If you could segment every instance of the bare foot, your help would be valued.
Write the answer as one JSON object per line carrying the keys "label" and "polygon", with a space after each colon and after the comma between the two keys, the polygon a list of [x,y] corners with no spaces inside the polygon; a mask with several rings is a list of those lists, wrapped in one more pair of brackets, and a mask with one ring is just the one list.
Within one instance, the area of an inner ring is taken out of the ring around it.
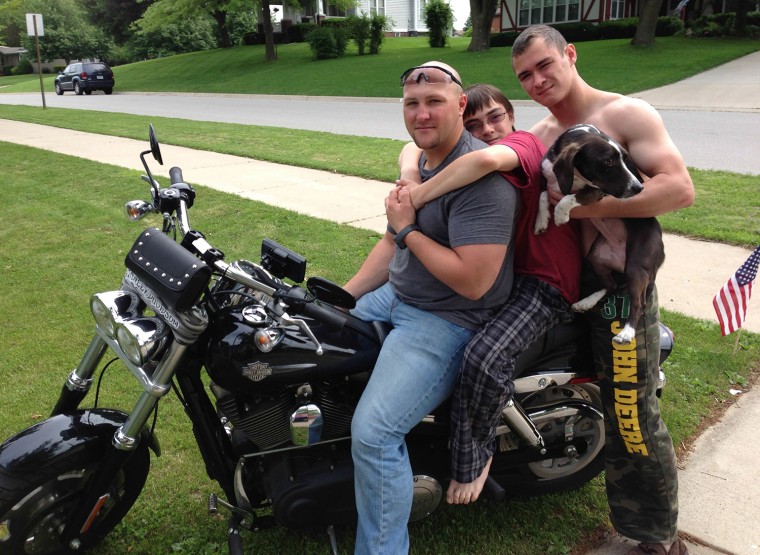
{"label": "bare foot", "polygon": [[489,473],[490,466],[492,461],[492,456],[487,462],[482,473],[474,481],[467,483],[460,483],[452,479],[447,492],[447,502],[450,504],[468,504],[476,501],[481,493]]}

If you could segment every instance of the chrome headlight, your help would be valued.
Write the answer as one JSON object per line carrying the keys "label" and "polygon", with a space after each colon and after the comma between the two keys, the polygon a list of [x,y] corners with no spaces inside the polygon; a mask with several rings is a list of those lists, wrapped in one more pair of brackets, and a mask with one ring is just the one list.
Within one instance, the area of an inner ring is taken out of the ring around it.
{"label": "chrome headlight", "polygon": [[92,313],[98,326],[108,337],[113,339],[115,335],[116,326],[125,320],[141,316],[144,306],[138,296],[131,292],[120,290],[94,294],[91,298],[90,304]]}
{"label": "chrome headlight", "polygon": [[137,366],[141,366],[152,359],[161,349],[167,341],[168,329],[164,322],[158,318],[151,317],[127,320],[116,325],[115,339],[119,346],[130,361]]}

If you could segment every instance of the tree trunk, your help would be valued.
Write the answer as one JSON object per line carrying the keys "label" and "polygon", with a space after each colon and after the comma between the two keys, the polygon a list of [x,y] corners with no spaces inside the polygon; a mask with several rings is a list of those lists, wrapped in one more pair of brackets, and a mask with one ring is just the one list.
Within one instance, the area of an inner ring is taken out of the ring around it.
{"label": "tree trunk", "polygon": [[736,7],[736,13],[733,27],[736,32],[740,35],[744,35],[746,31],[747,21],[747,16],[749,4],[748,0],[738,0]]}
{"label": "tree trunk", "polygon": [[645,47],[652,46],[655,42],[655,34],[657,21],[663,0],[645,0],[640,16],[639,23],[634,37],[631,42],[632,46]]}
{"label": "tree trunk", "polygon": [[217,25],[217,35],[219,42],[221,48],[230,48],[232,45],[226,18],[226,12],[219,10],[214,10],[213,15]]}
{"label": "tree trunk", "polygon": [[270,0],[261,0],[261,23],[262,21],[265,37],[265,61],[269,62],[278,60],[274,41],[272,21],[270,11]]}
{"label": "tree trunk", "polygon": [[473,31],[471,41],[467,49],[468,51],[473,52],[484,51],[490,49],[490,36],[492,23],[499,0],[470,0],[472,29]]}

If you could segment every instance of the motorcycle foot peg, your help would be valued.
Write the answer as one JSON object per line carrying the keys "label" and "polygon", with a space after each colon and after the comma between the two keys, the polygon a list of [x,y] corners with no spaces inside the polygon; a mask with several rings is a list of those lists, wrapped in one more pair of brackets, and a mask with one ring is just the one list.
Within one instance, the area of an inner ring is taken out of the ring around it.
{"label": "motorcycle foot peg", "polygon": [[209,497],[207,506],[209,515],[213,516],[218,514],[218,499],[216,494],[211,493]]}
{"label": "motorcycle foot peg", "polygon": [[483,493],[491,500],[497,502],[503,502],[506,497],[506,492],[498,482],[493,478],[489,475],[486,479],[483,489]]}

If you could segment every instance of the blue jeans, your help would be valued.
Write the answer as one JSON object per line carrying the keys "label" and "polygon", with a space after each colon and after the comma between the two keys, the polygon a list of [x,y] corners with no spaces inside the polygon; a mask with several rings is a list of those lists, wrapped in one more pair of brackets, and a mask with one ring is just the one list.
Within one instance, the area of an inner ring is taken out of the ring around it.
{"label": "blue jeans", "polygon": [[412,471],[405,442],[405,435],[437,406],[450,396],[458,377],[463,351],[473,332],[429,313],[403,303],[396,296],[388,284],[360,298],[352,314],[364,320],[389,322],[394,326],[384,343],[373,372],[354,415],[352,425],[352,452],[355,469],[355,487],[358,521],[355,555],[398,555],[409,551],[409,536],[407,526],[413,495]]}

